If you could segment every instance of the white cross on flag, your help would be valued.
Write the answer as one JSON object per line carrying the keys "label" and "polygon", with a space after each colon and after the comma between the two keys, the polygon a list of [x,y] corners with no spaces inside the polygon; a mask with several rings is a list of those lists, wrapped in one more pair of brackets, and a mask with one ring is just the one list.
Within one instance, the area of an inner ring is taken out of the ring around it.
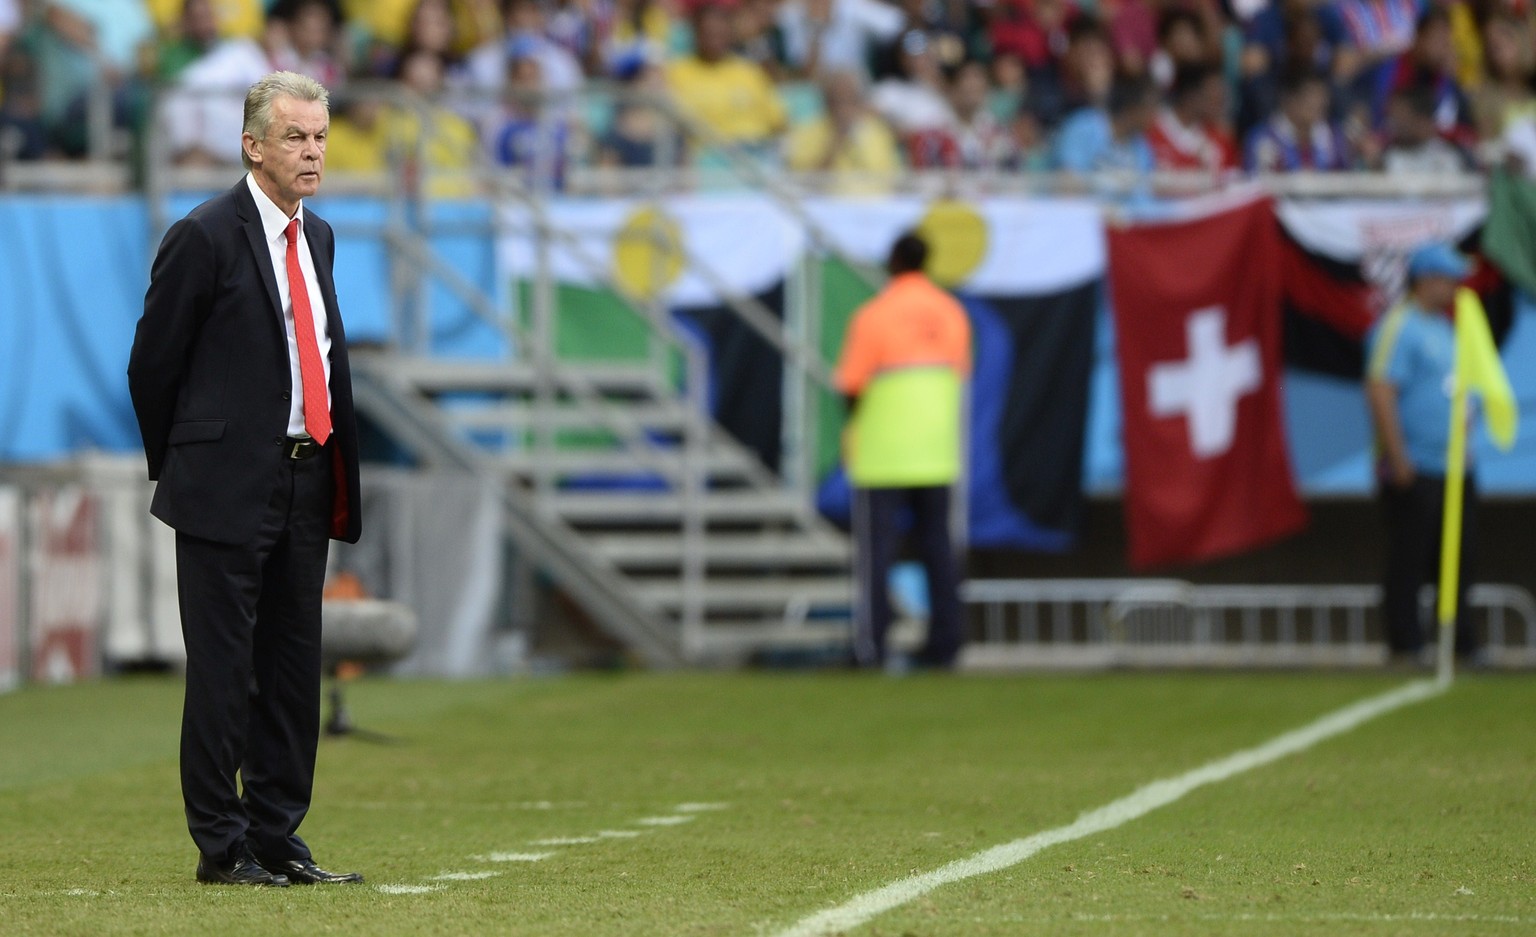
{"label": "white cross on flag", "polygon": [[1140,224],[1111,229],[1109,274],[1116,325],[1126,453],[1126,513],[1132,566],[1140,568],[1209,559],[1248,550],[1300,530],[1308,519],[1293,482],[1285,439],[1280,396],[1281,243],[1271,200],[1262,199],[1193,219]]}

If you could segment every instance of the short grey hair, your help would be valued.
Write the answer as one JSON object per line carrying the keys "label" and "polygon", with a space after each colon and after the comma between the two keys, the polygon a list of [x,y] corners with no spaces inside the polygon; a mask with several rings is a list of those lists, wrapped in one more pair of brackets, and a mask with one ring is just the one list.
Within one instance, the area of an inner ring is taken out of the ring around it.
{"label": "short grey hair", "polygon": [[[265,139],[269,129],[273,104],[278,98],[287,97],[302,101],[317,101],[326,107],[329,114],[329,95],[325,87],[313,78],[292,71],[278,71],[266,75],[249,88],[244,102],[243,133],[249,133],[256,139]],[[242,144],[242,161],[248,170],[254,167]]]}

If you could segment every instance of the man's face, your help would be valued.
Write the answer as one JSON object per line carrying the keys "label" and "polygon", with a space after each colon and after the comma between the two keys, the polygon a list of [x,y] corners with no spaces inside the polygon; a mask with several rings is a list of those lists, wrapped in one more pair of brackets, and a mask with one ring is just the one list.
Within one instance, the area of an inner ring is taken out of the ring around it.
{"label": "man's face", "polygon": [[249,134],[244,135],[243,142],[259,182],[264,182],[263,188],[282,209],[292,211],[300,199],[314,195],[318,191],[323,171],[329,117],[326,106],[318,101],[304,101],[289,97],[279,97],[272,104],[270,121],[265,138],[257,139]]}
{"label": "man's face", "polygon": [[1413,293],[1418,303],[1425,309],[1431,311],[1449,311],[1454,304],[1456,291],[1459,285],[1458,280],[1450,276],[1438,275],[1427,275],[1417,279],[1413,286]]}

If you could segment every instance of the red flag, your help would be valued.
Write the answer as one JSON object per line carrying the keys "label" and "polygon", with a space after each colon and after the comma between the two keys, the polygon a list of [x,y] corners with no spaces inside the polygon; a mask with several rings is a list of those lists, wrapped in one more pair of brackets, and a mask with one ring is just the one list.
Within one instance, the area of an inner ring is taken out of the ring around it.
{"label": "red flag", "polygon": [[1209,559],[1247,550],[1300,530],[1308,520],[1291,475],[1281,408],[1281,315],[1283,255],[1270,199],[1263,199],[1191,220],[1131,225],[1109,231],[1109,274],[1116,324],[1126,457],[1126,508],[1131,564],[1137,568]]}

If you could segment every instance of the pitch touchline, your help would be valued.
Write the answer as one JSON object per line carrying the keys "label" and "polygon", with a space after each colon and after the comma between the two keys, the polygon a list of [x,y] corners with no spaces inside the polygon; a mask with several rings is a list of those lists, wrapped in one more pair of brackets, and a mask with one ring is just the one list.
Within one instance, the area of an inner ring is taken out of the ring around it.
{"label": "pitch touchline", "polygon": [[1201,786],[1216,783],[1304,750],[1324,740],[1340,735],[1384,714],[1444,692],[1446,684],[1425,679],[1340,709],[1296,730],[1282,734],[1257,747],[1238,752],[1175,777],[1151,782],[1122,798],[1081,815],[1073,823],[1009,842],[858,896],[845,903],[817,913],[778,933],[777,937],[823,937],[855,928],[880,914],[910,902],[946,884],[996,872],[1018,864],[1049,847],[1108,831],[1174,802]]}

